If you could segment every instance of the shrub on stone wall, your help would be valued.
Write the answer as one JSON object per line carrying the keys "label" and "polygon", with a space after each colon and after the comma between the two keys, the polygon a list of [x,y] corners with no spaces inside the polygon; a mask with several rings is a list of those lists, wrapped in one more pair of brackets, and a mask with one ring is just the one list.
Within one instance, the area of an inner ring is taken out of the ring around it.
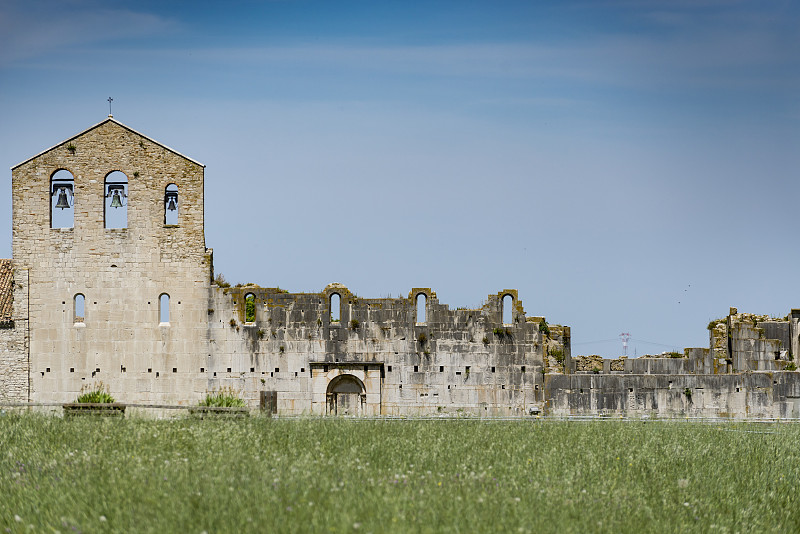
{"label": "shrub on stone wall", "polygon": [[94,389],[90,390],[82,389],[81,395],[77,396],[76,403],[93,403],[97,404],[102,403],[114,403],[115,399],[110,394],[107,387],[100,382]]}
{"label": "shrub on stone wall", "polygon": [[218,407],[245,407],[246,403],[233,388],[223,388],[215,392],[209,392],[204,399],[200,401],[199,406]]}

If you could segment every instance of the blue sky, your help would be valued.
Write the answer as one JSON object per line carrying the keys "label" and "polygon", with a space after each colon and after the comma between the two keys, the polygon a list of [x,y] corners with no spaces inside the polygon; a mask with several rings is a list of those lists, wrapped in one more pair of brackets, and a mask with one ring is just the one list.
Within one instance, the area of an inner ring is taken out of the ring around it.
{"label": "blue sky", "polygon": [[[517,287],[527,313],[572,326],[574,354],[620,355],[619,333],[631,332],[630,355],[708,345],[706,323],[736,305],[740,310],[781,316],[800,304],[793,268],[800,263],[796,242],[800,124],[800,9],[791,1],[662,1],[627,0],[555,2],[400,1],[147,2],[8,0],[0,6],[0,166],[6,169],[105,118],[110,95],[118,120],[206,164],[206,243],[215,250],[215,268],[231,281],[317,292],[330,282],[341,282],[363,297],[407,295],[411,287],[432,287],[450,307],[478,307],[490,292]],[[10,257],[10,172],[0,195],[0,255]]]}

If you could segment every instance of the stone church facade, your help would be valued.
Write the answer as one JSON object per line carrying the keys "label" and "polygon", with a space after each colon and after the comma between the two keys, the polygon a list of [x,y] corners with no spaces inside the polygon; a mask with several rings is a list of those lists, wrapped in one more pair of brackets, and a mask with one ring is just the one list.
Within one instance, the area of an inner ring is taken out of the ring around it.
{"label": "stone church facade", "polygon": [[632,360],[571,357],[570,327],[548,324],[543,316],[527,316],[516,290],[505,289],[489,296],[481,309],[449,309],[430,288],[412,288],[406,298],[361,298],[341,284],[331,284],[318,293],[294,293],[252,285],[231,287],[214,277],[212,250],[206,247],[204,233],[204,165],[110,118],[12,168],[13,260],[0,260],[0,403],[60,403],[73,401],[81,391],[102,382],[119,402],[146,405],[194,405],[209,392],[231,388],[251,406],[282,414],[413,415],[459,413],[497,415],[630,413],[664,415],[800,417],[800,382],[793,361],[798,349],[800,310],[783,319],[755,318],[734,311],[710,329],[710,349],[687,349],[683,354]]}

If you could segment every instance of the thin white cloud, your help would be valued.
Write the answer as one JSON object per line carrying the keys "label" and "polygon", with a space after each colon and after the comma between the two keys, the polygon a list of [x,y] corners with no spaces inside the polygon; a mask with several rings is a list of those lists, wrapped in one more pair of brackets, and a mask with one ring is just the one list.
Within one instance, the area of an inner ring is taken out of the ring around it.
{"label": "thin white cloud", "polygon": [[[800,48],[800,39],[777,36],[767,31],[730,32],[722,30],[710,30],[703,35],[664,40],[646,36],[616,36],[601,38],[591,43],[546,46],[531,44],[481,44],[381,47],[326,45],[285,47],[217,48],[190,51],[194,60],[203,63],[249,66],[253,68],[308,69],[312,71],[403,76],[558,80],[575,83],[596,83],[613,86],[643,87],[659,84],[666,86],[682,85],[691,86],[728,85],[735,82],[750,86],[795,83],[800,79],[799,61],[791,51]],[[158,56],[188,58],[188,50],[159,51]],[[789,47],[786,41],[791,41],[795,46]]]}
{"label": "thin white cloud", "polygon": [[93,8],[87,9],[67,3],[63,6],[53,5],[46,9],[23,9],[13,5],[0,6],[0,66],[44,56],[57,56],[61,53],[64,62],[70,62],[70,54],[76,45],[87,45],[114,41],[133,37],[140,38],[173,30],[176,26],[176,22],[148,13],[142,13],[126,9]]}

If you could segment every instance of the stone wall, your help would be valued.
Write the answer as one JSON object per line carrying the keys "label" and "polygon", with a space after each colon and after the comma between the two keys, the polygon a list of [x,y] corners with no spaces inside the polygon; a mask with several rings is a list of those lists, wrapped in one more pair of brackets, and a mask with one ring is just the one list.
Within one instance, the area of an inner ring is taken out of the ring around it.
{"label": "stone wall", "polygon": [[[204,241],[203,166],[110,118],[12,168],[13,263],[3,259],[0,277],[4,298],[13,290],[13,311],[6,297],[0,304],[0,401],[66,402],[102,382],[121,403],[195,405],[206,393],[231,387],[253,408],[261,406],[283,414],[409,415],[447,413],[486,415],[524,415],[543,412],[560,415],[619,414],[669,416],[800,417],[800,372],[793,371],[800,344],[800,309],[783,318],[738,313],[733,307],[726,318],[709,323],[709,348],[688,348],[683,352],[631,359],[572,356],[570,327],[548,324],[543,316],[527,316],[515,289],[505,289],[489,296],[481,309],[449,309],[430,288],[413,288],[406,297],[370,299],[359,297],[342,284],[331,284],[318,293],[294,293],[255,286],[224,287],[212,282],[213,258]],[[51,179],[61,169],[74,177],[74,224],[68,228],[51,228]],[[112,170],[127,176],[127,223],[124,228],[105,228],[108,211],[105,181]],[[166,190],[171,183],[178,187],[178,224],[166,224]],[[161,318],[162,295],[169,296],[169,317]],[[85,299],[82,315],[75,304],[78,294]]]}
{"label": "stone wall", "polygon": [[782,372],[770,373],[749,373],[727,375],[605,375],[599,374],[547,375],[545,385],[548,396],[546,413],[560,416],[597,414],[614,415],[672,417],[680,416],[701,417],[752,417],[775,418],[800,417],[800,381],[795,373]]}
{"label": "stone wall", "polygon": [[13,303],[12,322],[0,329],[0,402],[27,402],[29,394],[29,382],[28,323],[28,271],[23,269],[14,270],[12,287]]}
{"label": "stone wall", "polygon": [[[210,357],[206,372],[211,390],[230,387],[242,392],[252,406],[264,391],[277,391],[278,413],[326,413],[328,387],[337,376],[353,375],[366,386],[363,414],[423,414],[453,412],[492,414],[521,414],[543,402],[543,347],[548,343],[569,349],[569,338],[564,336],[564,328],[553,326],[550,337],[540,330],[540,322],[528,321],[515,290],[505,290],[489,296],[483,308],[450,310],[429,288],[414,288],[407,298],[364,299],[339,284],[331,284],[320,293],[292,294],[273,289],[256,287],[212,288],[209,305]],[[502,323],[502,298],[507,294],[513,298],[512,323]],[[256,312],[252,321],[246,321],[245,297],[252,293]],[[418,295],[426,296],[425,321],[418,321],[416,302]],[[336,294],[340,299],[339,321],[332,320],[331,299]]]}
{"label": "stone wall", "polygon": [[[103,381],[116,396],[128,402],[188,402],[206,390],[206,384],[196,382],[196,362],[208,353],[207,306],[211,267],[210,252],[205,249],[203,221],[203,166],[112,120],[107,120],[12,169],[13,219],[13,254],[16,267],[29,272],[30,400],[56,403],[73,400],[82,389]],[[62,168],[74,176],[74,228],[50,228],[50,180]],[[122,171],[128,178],[127,228],[105,229],[105,177],[112,171]],[[165,225],[165,187],[176,183],[179,193],[178,225]],[[159,295],[169,294],[169,322],[159,322]],[[85,297],[84,318],[76,317],[74,300],[79,293]]]}

